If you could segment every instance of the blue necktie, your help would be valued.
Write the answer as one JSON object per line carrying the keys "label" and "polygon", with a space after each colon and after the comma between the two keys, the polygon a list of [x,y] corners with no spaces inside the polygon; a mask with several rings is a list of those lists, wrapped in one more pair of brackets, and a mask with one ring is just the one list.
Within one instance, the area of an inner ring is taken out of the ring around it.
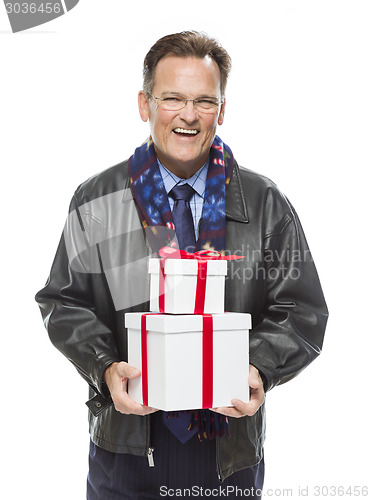
{"label": "blue necktie", "polygon": [[169,196],[174,199],[174,204],[172,212],[173,219],[175,226],[176,235],[178,240],[178,244],[180,249],[190,252],[194,252],[196,243],[193,218],[190,207],[189,202],[196,191],[188,184],[177,185],[169,192]]}
{"label": "blue necktie", "polygon": [[[174,206],[172,212],[179,248],[190,252],[194,252],[196,243],[195,237],[194,224],[189,202],[196,191],[188,184],[175,186],[168,194],[174,201]],[[183,443],[187,441],[198,431],[195,427],[192,431],[188,430],[191,420],[191,416],[190,412],[184,413],[177,412],[172,416],[168,418],[167,412],[163,412],[163,420],[165,424],[174,435]]]}

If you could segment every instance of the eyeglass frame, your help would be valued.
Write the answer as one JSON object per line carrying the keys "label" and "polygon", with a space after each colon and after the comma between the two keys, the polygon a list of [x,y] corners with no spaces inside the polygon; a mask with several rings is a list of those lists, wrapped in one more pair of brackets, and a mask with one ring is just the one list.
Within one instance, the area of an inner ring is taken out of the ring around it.
{"label": "eyeglass frame", "polygon": [[[185,108],[187,102],[193,102],[194,107],[198,112],[202,112],[202,110],[199,111],[198,107],[197,109],[197,103],[201,100],[203,100],[199,97],[194,99],[191,99],[181,98],[177,96],[172,96],[182,102],[183,102],[183,106],[181,108],[171,111],[180,111]],[[162,102],[169,98],[170,97],[166,97],[164,98],[158,97],[149,92],[147,92],[147,96],[148,95],[156,100],[162,101]],[[216,98],[217,102],[211,103],[216,105],[215,106],[215,110],[217,108],[225,102],[224,98],[220,99],[220,100]],[[204,101],[205,97],[203,97]],[[210,110],[212,109],[211,107]],[[170,111],[172,110],[167,110]]]}

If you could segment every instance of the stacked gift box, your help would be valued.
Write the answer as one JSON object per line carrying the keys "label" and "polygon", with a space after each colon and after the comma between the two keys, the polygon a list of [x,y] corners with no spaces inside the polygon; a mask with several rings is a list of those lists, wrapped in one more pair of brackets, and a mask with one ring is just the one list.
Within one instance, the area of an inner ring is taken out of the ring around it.
{"label": "stacked gift box", "polygon": [[227,273],[227,261],[237,256],[222,257],[218,252],[199,252],[192,254],[166,247],[160,251],[161,259],[149,259],[150,287],[150,312],[125,313],[125,322],[128,333],[128,363],[141,369],[141,377],[129,381],[128,394],[141,404],[166,411],[195,409],[231,406],[231,398],[249,401],[249,331],[251,327],[251,314],[224,312],[225,277]]}

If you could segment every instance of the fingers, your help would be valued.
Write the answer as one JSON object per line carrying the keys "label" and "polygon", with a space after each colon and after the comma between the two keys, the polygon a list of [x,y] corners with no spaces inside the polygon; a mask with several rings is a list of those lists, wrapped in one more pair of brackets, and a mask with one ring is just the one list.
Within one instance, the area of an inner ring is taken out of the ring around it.
{"label": "fingers", "polygon": [[258,400],[251,399],[248,403],[245,403],[240,400],[236,399],[232,399],[231,402],[234,406],[232,407],[224,407],[214,408],[211,410],[229,417],[240,418],[246,416],[253,416],[258,410],[262,403]]}
{"label": "fingers", "polygon": [[123,414],[127,414],[146,415],[158,411],[156,409],[142,405],[138,403],[134,400],[124,391],[120,392],[122,393],[115,394],[115,397],[112,396],[113,402],[116,410]]}
{"label": "fingers", "polygon": [[127,392],[127,380],[139,377],[141,373],[139,369],[124,362],[114,363],[108,367],[105,378],[111,394],[115,409],[123,414],[147,415],[158,410],[138,403],[129,396]]}
{"label": "fingers", "polygon": [[248,382],[250,387],[254,389],[257,389],[261,387],[263,388],[263,382],[259,372],[253,365],[250,365],[249,369],[249,373]]}
{"label": "fingers", "polygon": [[228,417],[232,417],[239,418],[246,415],[242,415],[236,408],[230,407],[220,407],[218,408],[214,408],[210,409],[210,410]]}
{"label": "fingers", "polygon": [[254,366],[250,365],[248,382],[250,387],[250,397],[249,402],[246,403],[238,399],[232,399],[231,402],[234,407],[224,407],[214,408],[211,410],[229,417],[240,418],[246,416],[253,416],[264,402],[265,396],[262,380],[258,371]]}
{"label": "fingers", "polygon": [[245,403],[237,399],[234,399],[230,402],[235,406],[231,407],[222,407],[211,409],[214,411],[229,417],[240,418],[246,416],[253,416],[257,411],[260,405],[256,402],[252,401]]}
{"label": "fingers", "polygon": [[251,390],[251,394],[249,402],[245,403],[237,399],[233,399],[232,402],[237,410],[241,413],[248,416],[253,416],[258,410],[264,401],[264,394],[260,394]]}
{"label": "fingers", "polygon": [[116,367],[117,373],[120,377],[129,379],[133,379],[139,377],[141,373],[139,369],[125,362],[119,362]]}

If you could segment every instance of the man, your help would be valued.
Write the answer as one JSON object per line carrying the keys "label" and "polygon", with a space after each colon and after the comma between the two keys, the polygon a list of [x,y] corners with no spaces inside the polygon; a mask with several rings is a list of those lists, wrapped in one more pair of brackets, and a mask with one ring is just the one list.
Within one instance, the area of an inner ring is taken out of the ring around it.
{"label": "man", "polygon": [[[213,496],[223,494],[219,488],[228,487],[228,498],[236,497],[238,487],[250,498],[260,498],[264,474],[263,449],[265,420],[264,399],[265,392],[297,375],[320,353],[327,317],[325,301],[300,223],[292,206],[271,181],[238,165],[229,147],[216,136],[216,126],[223,124],[225,113],[225,88],[230,66],[229,54],[214,40],[198,32],[184,32],[161,38],[149,51],[144,62],[144,84],[138,100],[141,119],[149,122],[151,136],[130,159],[89,179],[76,190],[63,234],[47,284],[36,296],[52,342],[74,365],[90,386],[89,417],[91,441],[87,499],[152,498],[174,494],[199,496],[199,488],[213,489]],[[253,323],[250,338],[250,401],[231,400],[230,407],[168,415],[132,400],[127,393],[128,380],[141,376],[139,369],[127,364],[127,340],[123,312],[148,310],[148,285],[147,258],[174,241],[187,250],[211,249],[246,256],[229,264],[226,286],[225,310],[252,313]]]}

